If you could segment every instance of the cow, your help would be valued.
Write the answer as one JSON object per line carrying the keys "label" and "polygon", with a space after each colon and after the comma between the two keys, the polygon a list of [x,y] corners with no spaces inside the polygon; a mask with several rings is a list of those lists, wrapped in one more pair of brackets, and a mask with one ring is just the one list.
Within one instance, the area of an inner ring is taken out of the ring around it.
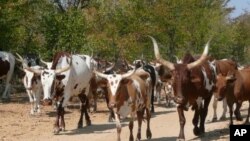
{"label": "cow", "polygon": [[124,74],[106,74],[95,71],[96,74],[100,77],[105,78],[104,84],[108,85],[109,105],[109,106],[112,110],[114,113],[116,122],[117,132],[117,140],[119,141],[121,140],[120,136],[121,130],[120,116],[125,117],[129,114],[131,115],[131,119],[129,123],[130,136],[128,140],[133,141],[134,139],[132,129],[133,131],[133,120],[135,119],[136,113],[137,115],[138,123],[138,127],[137,140],[141,140],[141,128],[143,117],[145,111],[146,109],[147,121],[147,130],[146,135],[149,140],[152,136],[152,134],[150,128],[150,119],[151,115],[150,110],[151,90],[150,86],[151,80],[148,73],[141,69],[137,70],[133,70],[128,72]]}
{"label": "cow", "polygon": [[[51,68],[41,70],[33,69],[29,67],[24,68],[41,76],[41,81],[44,94],[44,104],[50,104],[52,99],[56,100],[57,106],[57,113],[56,120],[54,126],[54,133],[57,134],[61,131],[65,131],[65,126],[64,115],[65,113],[64,108],[67,104],[71,96],[77,95],[81,102],[81,113],[80,118],[78,124],[78,128],[81,128],[83,123],[83,114],[85,114],[86,125],[88,126],[91,125],[91,121],[87,111],[88,101],[87,95],[89,88],[89,82],[93,74],[93,69],[97,66],[91,56],[85,55],[71,55],[65,52],[59,52],[54,55]],[[60,120],[60,125],[59,123]]]}
{"label": "cow", "polygon": [[144,70],[150,74],[151,80],[152,90],[151,94],[152,92],[151,97],[151,112],[153,113],[155,112],[154,107],[154,100],[155,98],[153,97],[157,96],[157,91],[156,87],[158,83],[159,79],[158,74],[154,67],[152,65],[148,64],[141,59],[139,60],[132,61],[134,62],[132,63],[136,66],[134,67],[137,68],[142,67],[143,69]]}
{"label": "cow", "polygon": [[6,78],[5,83],[5,87],[4,91],[2,95],[2,99],[8,99],[10,96],[10,89],[11,85],[10,83],[14,70],[15,62],[15,58],[12,53],[1,51],[0,52],[0,65],[1,69],[0,74],[0,79],[2,79]]}
{"label": "cow", "polygon": [[[233,111],[233,104],[236,103],[236,110],[239,110],[241,106],[243,101],[249,101],[249,104],[250,104],[250,79],[249,81],[250,75],[250,68],[244,68],[246,69],[237,70],[233,73],[230,73],[225,76],[224,76],[221,74],[217,75],[216,89],[214,94],[216,99],[221,100],[225,97],[227,101],[227,104],[229,108],[230,116],[230,125],[233,125],[233,121],[232,117]],[[249,120],[250,106],[249,105],[247,119],[246,117],[245,124],[249,124]]]}
{"label": "cow", "polygon": [[[37,62],[33,62],[23,58],[17,53],[15,54],[21,59],[16,59],[19,61],[23,64],[23,70],[25,73],[25,74],[22,80],[27,93],[29,97],[29,100],[31,104],[31,108],[30,113],[32,115],[37,112],[38,113],[40,113],[40,100],[42,92],[42,86],[40,78],[40,76],[26,69],[25,68],[24,70],[25,66],[31,66],[32,69],[42,70],[44,68],[42,67],[34,64]],[[30,64],[27,62],[31,62]]]}
{"label": "cow", "polygon": [[[214,60],[211,62],[210,63],[211,66],[215,72],[215,75],[222,74],[220,75],[226,76],[228,73],[236,71],[238,69],[237,67],[237,63],[232,60],[228,59],[222,59],[220,60]],[[216,113],[217,106],[217,102],[216,98],[214,98],[213,105],[213,115],[212,122],[216,121],[217,119],[217,111]],[[226,99],[223,99],[223,112],[221,117],[220,120],[222,120],[226,119],[227,106]],[[235,114],[237,118],[237,120],[242,120],[241,116],[240,115],[240,111],[236,109],[235,112]]]}
{"label": "cow", "polygon": [[[149,36],[153,42],[154,52],[156,58],[158,62],[167,67],[172,73],[174,96],[174,100],[177,105],[177,109],[179,117],[180,127],[180,132],[177,140],[185,140],[184,128],[186,120],[184,114],[184,110],[187,111],[190,105],[194,111],[193,123],[194,127],[193,132],[197,137],[205,132],[205,125],[204,125],[208,110],[208,106],[210,102],[212,95],[215,80],[213,72],[209,65],[207,61],[208,55],[207,57],[209,46],[209,41],[206,45],[202,55],[197,59],[196,59],[188,53],[184,57],[181,64],[173,63],[163,59],[160,54],[158,46],[156,41],[153,37]],[[198,128],[198,123],[200,124]]]}

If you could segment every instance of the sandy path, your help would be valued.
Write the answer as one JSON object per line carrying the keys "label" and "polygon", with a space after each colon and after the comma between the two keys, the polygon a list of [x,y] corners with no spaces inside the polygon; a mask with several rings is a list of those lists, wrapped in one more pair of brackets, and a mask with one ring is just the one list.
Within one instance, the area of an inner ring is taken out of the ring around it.
{"label": "sandy path", "polygon": [[[79,109],[67,109],[67,114],[65,115],[66,131],[62,132],[58,135],[53,135],[53,125],[55,118],[55,113],[51,107],[42,107],[42,111],[41,115],[31,116],[29,114],[30,106],[25,94],[15,96],[10,103],[0,104],[0,141],[18,141],[16,140],[24,141],[80,141],[116,141],[116,131],[115,124],[107,122],[108,113],[104,102],[101,99],[98,106],[99,109],[97,113],[91,114],[92,126],[81,128],[83,129],[76,129],[77,122],[80,114]],[[175,107],[171,108],[167,108],[163,105],[156,105],[156,113],[152,115],[151,123],[152,141],[175,141],[179,133],[179,124],[177,112]],[[212,123],[208,121],[206,123],[206,134],[200,138],[193,135],[193,127],[192,123],[193,111],[184,112],[186,117],[185,134],[187,140],[229,140],[229,135],[228,120]],[[121,136],[122,140],[128,140],[129,136],[128,122],[126,120],[122,123],[123,125]],[[146,140],[146,122],[143,122],[142,135],[142,140]],[[242,114],[245,118],[248,104],[244,102],[242,110]],[[134,125],[134,137],[136,137],[137,127],[137,123],[135,120]],[[211,119],[212,108],[210,103],[209,110],[209,114],[207,119]],[[221,102],[217,105],[219,106],[218,111],[220,117],[221,110]]]}

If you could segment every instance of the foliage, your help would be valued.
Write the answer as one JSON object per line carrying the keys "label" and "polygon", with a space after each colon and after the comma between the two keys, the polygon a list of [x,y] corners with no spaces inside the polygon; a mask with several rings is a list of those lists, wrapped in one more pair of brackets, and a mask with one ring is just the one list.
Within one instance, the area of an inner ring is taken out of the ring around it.
{"label": "foliage", "polygon": [[151,40],[146,35],[154,36],[157,40],[164,58],[174,61],[174,55],[182,57],[187,50],[195,54],[200,54],[206,42],[212,37],[210,54],[217,59],[234,57],[237,61],[246,62],[250,59],[248,53],[250,35],[249,18],[249,14],[245,13],[242,18],[231,20],[228,16],[232,9],[225,6],[229,0],[167,0],[93,0],[78,0],[74,3],[66,4],[60,1],[42,0],[2,0],[0,3],[0,48],[3,50],[22,53],[33,52],[39,54],[46,59],[50,59],[55,52],[62,51],[68,51],[74,53],[78,53],[91,54],[91,52],[109,60],[115,60],[114,56],[120,54],[130,61],[140,58],[142,53],[149,62],[154,58]]}

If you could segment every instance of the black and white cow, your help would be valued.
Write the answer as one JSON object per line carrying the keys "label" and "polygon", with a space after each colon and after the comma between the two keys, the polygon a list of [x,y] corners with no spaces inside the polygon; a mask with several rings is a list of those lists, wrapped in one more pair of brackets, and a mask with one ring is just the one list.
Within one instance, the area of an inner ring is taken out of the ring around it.
{"label": "black and white cow", "polygon": [[[57,134],[61,131],[65,130],[65,126],[64,115],[65,113],[64,108],[67,104],[70,98],[71,97],[77,95],[81,101],[81,115],[78,124],[78,128],[81,128],[83,123],[83,114],[85,114],[86,125],[92,125],[87,111],[88,101],[86,94],[88,94],[89,88],[89,82],[93,74],[93,70],[96,66],[96,62],[90,56],[86,55],[71,55],[65,52],[60,52],[55,54],[53,59],[51,68],[41,70],[33,69],[29,67],[25,68],[37,74],[41,75],[41,81],[43,89],[44,95],[44,99],[45,103],[51,103],[52,98],[57,101],[57,115],[54,129],[54,133]],[[61,121],[59,125],[59,120]]]}
{"label": "black and white cow", "polygon": [[14,71],[15,61],[15,57],[10,53],[1,51],[0,54],[0,68],[1,66],[0,73],[0,79],[2,79],[6,78],[6,82],[4,91],[2,95],[2,99],[7,99],[11,96],[9,95],[10,93],[10,85],[11,87],[10,81],[12,77]]}

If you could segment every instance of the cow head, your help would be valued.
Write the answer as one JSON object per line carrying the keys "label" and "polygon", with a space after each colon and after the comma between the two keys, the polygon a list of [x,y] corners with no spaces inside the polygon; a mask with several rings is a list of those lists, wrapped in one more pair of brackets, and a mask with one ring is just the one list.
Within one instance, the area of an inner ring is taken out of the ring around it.
{"label": "cow head", "polygon": [[[24,82],[25,89],[30,90],[32,89],[32,84],[37,83],[37,79],[40,79],[38,78],[39,76],[32,72],[28,70],[24,69],[25,75],[23,79],[23,84]],[[44,69],[42,67],[38,66],[32,66],[31,68],[40,70],[38,69]]]}
{"label": "cow head", "polygon": [[[62,61],[60,62],[63,62],[63,60],[70,63],[66,66],[62,68],[58,69],[50,69],[52,68],[44,69],[37,69],[30,67],[29,67],[24,63],[23,59],[19,54],[18,56],[21,62],[23,62],[23,65],[24,69],[30,72],[34,73],[38,75],[40,75],[41,79],[42,87],[43,87],[44,97],[45,104],[49,103],[50,105],[52,97],[51,93],[53,92],[54,88],[54,86],[53,88],[56,79],[59,80],[65,77],[66,76],[62,75],[60,74],[67,71],[70,69],[72,62],[72,58],[66,57],[67,56],[62,57]],[[70,61],[67,60],[70,59]]]}
{"label": "cow head", "polygon": [[165,66],[172,72],[173,86],[174,93],[175,97],[174,99],[176,103],[181,104],[185,104],[187,101],[187,90],[190,89],[190,84],[192,83],[196,83],[200,81],[200,79],[196,77],[190,75],[192,69],[200,65],[206,60],[208,52],[209,44],[209,42],[207,43],[203,52],[203,53],[199,59],[193,62],[189,63],[184,63],[186,62],[180,63],[175,63],[175,64],[163,59],[160,54],[159,51],[159,49],[156,41],[153,37],[149,36],[152,40],[153,41],[154,49],[155,56],[158,62]]}
{"label": "cow head", "polygon": [[232,81],[233,83],[235,79],[236,81],[234,74],[227,73],[229,74],[227,76],[223,76],[220,72],[220,74],[218,74],[216,78],[216,82],[214,94],[215,98],[220,101],[224,98],[226,93],[228,93],[225,91],[229,90],[227,88],[230,84]]}
{"label": "cow head", "polygon": [[131,82],[131,80],[127,78],[134,74],[135,70],[135,69],[132,71],[130,71],[124,74],[105,74],[95,71],[94,71],[96,75],[98,75],[100,77],[105,79],[106,81],[106,86],[108,87],[109,99],[109,106],[110,108],[114,108],[116,105],[116,101],[119,96],[118,90],[120,89],[121,85],[125,85],[130,82]]}

